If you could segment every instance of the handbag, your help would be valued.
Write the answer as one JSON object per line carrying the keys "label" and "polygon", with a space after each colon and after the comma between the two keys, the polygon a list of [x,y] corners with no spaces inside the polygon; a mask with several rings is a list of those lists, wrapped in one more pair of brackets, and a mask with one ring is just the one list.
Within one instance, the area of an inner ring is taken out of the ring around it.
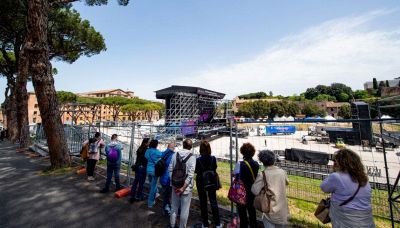
{"label": "handbag", "polygon": [[[316,210],[314,214],[317,218],[319,220],[324,224],[329,223],[331,220],[329,216],[329,212],[330,204],[331,203],[330,198],[326,198],[328,199],[322,199],[318,205]],[[355,193],[349,198],[345,201],[340,204],[339,206],[341,206],[345,205],[354,199],[354,198],[359,191],[361,185],[358,185],[358,187]]]}
{"label": "handbag", "polygon": [[[239,179],[241,178],[235,177],[229,190],[228,195],[229,200],[230,200],[235,203],[242,205],[246,205],[247,203],[247,199],[245,186],[242,180]],[[251,168],[251,167],[247,161],[244,161],[245,163],[249,168],[253,178],[254,181],[255,179],[254,174],[252,169]]]}
{"label": "handbag", "polygon": [[228,198],[233,202],[242,205],[246,205],[247,202],[246,191],[244,184],[239,178],[235,178],[233,181],[228,193]]}
{"label": "handbag", "polygon": [[271,201],[275,200],[275,194],[271,191],[273,190],[269,189],[268,184],[266,180],[265,172],[262,172],[263,177],[263,181],[264,185],[259,194],[255,196],[254,202],[253,204],[255,208],[256,209],[262,212],[267,214],[270,213],[271,209]]}

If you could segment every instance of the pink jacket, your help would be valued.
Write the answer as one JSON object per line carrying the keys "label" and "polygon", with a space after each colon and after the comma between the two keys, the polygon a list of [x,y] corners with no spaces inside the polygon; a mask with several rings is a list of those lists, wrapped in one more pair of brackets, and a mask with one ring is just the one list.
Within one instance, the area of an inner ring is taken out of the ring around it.
{"label": "pink jacket", "polygon": [[[103,139],[101,139],[97,142],[96,143],[96,153],[89,153],[89,159],[99,160],[100,156],[100,155],[99,151],[100,152],[99,148],[104,148],[105,146],[105,141],[104,143]],[[86,140],[83,144],[84,146],[88,144],[89,142],[89,140]]]}

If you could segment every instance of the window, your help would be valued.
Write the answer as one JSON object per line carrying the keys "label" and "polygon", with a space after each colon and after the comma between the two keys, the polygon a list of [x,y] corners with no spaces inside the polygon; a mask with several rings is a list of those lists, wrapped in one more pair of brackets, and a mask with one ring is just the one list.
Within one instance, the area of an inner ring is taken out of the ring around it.
{"label": "window", "polygon": [[36,104],[35,103],[34,108],[38,108],[38,104]]}
{"label": "window", "polygon": [[69,119],[69,117],[66,117],[67,122]]}
{"label": "window", "polygon": [[34,123],[36,123],[36,118],[33,118],[32,121]]}
{"label": "window", "polygon": [[83,117],[80,117],[81,122],[83,119]]}
{"label": "window", "polygon": [[34,110],[33,115],[37,115],[37,111],[35,111]]}

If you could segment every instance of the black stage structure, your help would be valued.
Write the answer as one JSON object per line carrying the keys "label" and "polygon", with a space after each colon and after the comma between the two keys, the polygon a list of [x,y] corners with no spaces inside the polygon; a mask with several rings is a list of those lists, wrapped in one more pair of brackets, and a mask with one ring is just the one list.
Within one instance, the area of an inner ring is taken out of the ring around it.
{"label": "black stage structure", "polygon": [[[225,97],[225,94],[218,92],[198,87],[185,86],[171,85],[173,86],[156,91],[156,98],[165,100],[166,111],[165,116],[165,125],[173,127],[178,126],[184,127],[185,126],[194,126],[211,123],[216,114],[218,102]],[[184,132],[182,128],[182,134],[187,135],[197,134],[199,128],[195,127],[186,127]]]}

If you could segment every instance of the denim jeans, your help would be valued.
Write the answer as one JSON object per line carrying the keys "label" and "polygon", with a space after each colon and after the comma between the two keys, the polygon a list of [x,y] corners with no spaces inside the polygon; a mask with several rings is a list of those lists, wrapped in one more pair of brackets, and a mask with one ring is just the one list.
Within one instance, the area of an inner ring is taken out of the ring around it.
{"label": "denim jeans", "polygon": [[163,204],[163,211],[169,214],[171,209],[171,199],[172,187],[169,185],[162,185]]}
{"label": "denim jeans", "polygon": [[111,183],[112,177],[114,173],[114,175],[116,189],[120,189],[121,188],[120,183],[120,165],[116,164],[108,164],[107,167],[107,176],[106,180],[105,189],[107,189],[108,190]]}
{"label": "denim jeans", "polygon": [[131,188],[131,198],[134,199],[142,200],[143,198],[143,189],[146,178],[146,166],[138,166],[135,171],[135,178]]}
{"label": "denim jeans", "polygon": [[216,190],[212,190],[206,191],[201,185],[197,185],[198,187],[198,194],[200,202],[201,215],[204,227],[208,227],[209,226],[208,217],[207,196],[208,194],[208,197],[210,204],[213,216],[214,225],[216,226],[220,225],[219,210],[217,201],[216,196]]}
{"label": "denim jeans", "polygon": [[172,199],[171,203],[172,207],[170,218],[170,224],[173,228],[174,227],[176,223],[176,218],[178,213],[179,207],[180,209],[180,218],[179,227],[181,228],[185,228],[187,223],[191,201],[192,196],[192,192],[191,192],[187,194],[182,194],[178,196],[175,192],[172,192]]}
{"label": "denim jeans", "polygon": [[155,173],[149,173],[148,176],[149,176],[150,190],[149,196],[148,199],[148,207],[152,207],[155,203],[155,199],[157,191],[157,185],[159,177],[157,177],[153,174]]}

